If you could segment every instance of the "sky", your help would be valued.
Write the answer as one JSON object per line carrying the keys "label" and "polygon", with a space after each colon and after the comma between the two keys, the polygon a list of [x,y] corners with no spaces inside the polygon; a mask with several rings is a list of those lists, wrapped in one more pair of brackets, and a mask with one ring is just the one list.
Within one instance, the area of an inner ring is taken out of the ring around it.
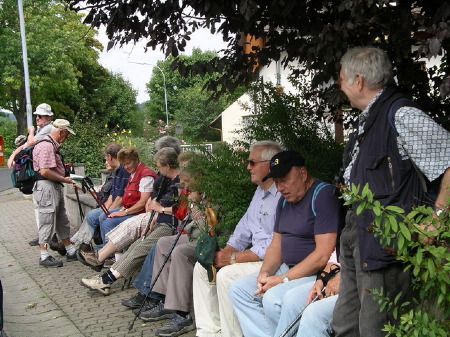
{"label": "sky", "polygon": [[[99,30],[98,40],[104,45],[104,51],[99,54],[99,61],[104,67],[113,72],[122,74],[124,78],[129,81],[138,92],[137,98],[137,102],[141,103],[149,100],[149,96],[146,90],[146,83],[148,83],[154,67],[158,60],[164,60],[164,53],[159,50],[148,50],[146,53],[144,49],[145,44],[144,42],[133,45],[127,45],[121,48],[116,47],[106,52],[108,40],[104,28]],[[187,45],[185,54],[190,55],[193,48],[199,48],[203,51],[210,50],[217,51],[226,48],[226,43],[223,42],[221,36],[213,35],[207,30],[199,30],[192,35],[190,40]],[[134,61],[141,64],[133,63]]]}

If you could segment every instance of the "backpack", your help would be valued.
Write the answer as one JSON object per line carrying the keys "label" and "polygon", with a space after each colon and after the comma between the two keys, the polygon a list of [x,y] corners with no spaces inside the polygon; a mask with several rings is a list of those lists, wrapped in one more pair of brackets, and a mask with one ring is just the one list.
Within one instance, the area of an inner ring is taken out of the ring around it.
{"label": "backpack", "polygon": [[[35,181],[40,180],[44,180],[45,178],[33,169],[33,153],[34,145],[22,149],[14,158],[14,162],[13,170],[11,173],[11,178],[13,186],[19,189],[22,193],[27,194],[32,194],[32,192]],[[35,144],[42,142],[49,142],[53,144],[50,140],[44,139]]]}

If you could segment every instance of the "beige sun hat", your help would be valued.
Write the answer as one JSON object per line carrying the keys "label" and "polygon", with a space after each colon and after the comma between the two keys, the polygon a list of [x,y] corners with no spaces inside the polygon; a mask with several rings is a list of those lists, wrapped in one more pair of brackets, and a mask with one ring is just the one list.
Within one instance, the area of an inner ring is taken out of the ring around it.
{"label": "beige sun hat", "polygon": [[60,129],[66,130],[70,132],[73,135],[75,135],[75,133],[72,129],[70,125],[70,122],[64,119],[57,119],[52,123],[53,127]]}
{"label": "beige sun hat", "polygon": [[52,111],[51,112],[51,107],[50,105],[46,103],[41,103],[43,104],[38,105],[35,112],[32,114],[39,115],[43,115],[52,116],[54,115]]}

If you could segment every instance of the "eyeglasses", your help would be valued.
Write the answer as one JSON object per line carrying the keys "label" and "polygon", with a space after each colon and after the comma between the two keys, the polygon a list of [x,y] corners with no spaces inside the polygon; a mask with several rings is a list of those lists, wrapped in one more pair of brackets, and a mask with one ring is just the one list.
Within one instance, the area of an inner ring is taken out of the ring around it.
{"label": "eyeglasses", "polygon": [[247,164],[253,167],[254,166],[255,166],[260,163],[264,162],[268,162],[271,160],[266,160],[256,161],[249,159],[247,159]]}

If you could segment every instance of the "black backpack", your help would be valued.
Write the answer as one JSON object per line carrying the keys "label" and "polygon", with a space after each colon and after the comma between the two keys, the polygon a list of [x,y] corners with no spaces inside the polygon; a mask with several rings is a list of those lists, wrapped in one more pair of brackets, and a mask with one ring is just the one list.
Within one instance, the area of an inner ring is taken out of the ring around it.
{"label": "black backpack", "polygon": [[[46,179],[33,169],[33,153],[34,145],[22,149],[14,158],[14,162],[15,162],[11,176],[12,183],[14,187],[19,188],[20,191],[25,194],[32,194],[33,188],[35,181]],[[53,144],[50,140],[44,139],[37,142],[49,142]]]}

